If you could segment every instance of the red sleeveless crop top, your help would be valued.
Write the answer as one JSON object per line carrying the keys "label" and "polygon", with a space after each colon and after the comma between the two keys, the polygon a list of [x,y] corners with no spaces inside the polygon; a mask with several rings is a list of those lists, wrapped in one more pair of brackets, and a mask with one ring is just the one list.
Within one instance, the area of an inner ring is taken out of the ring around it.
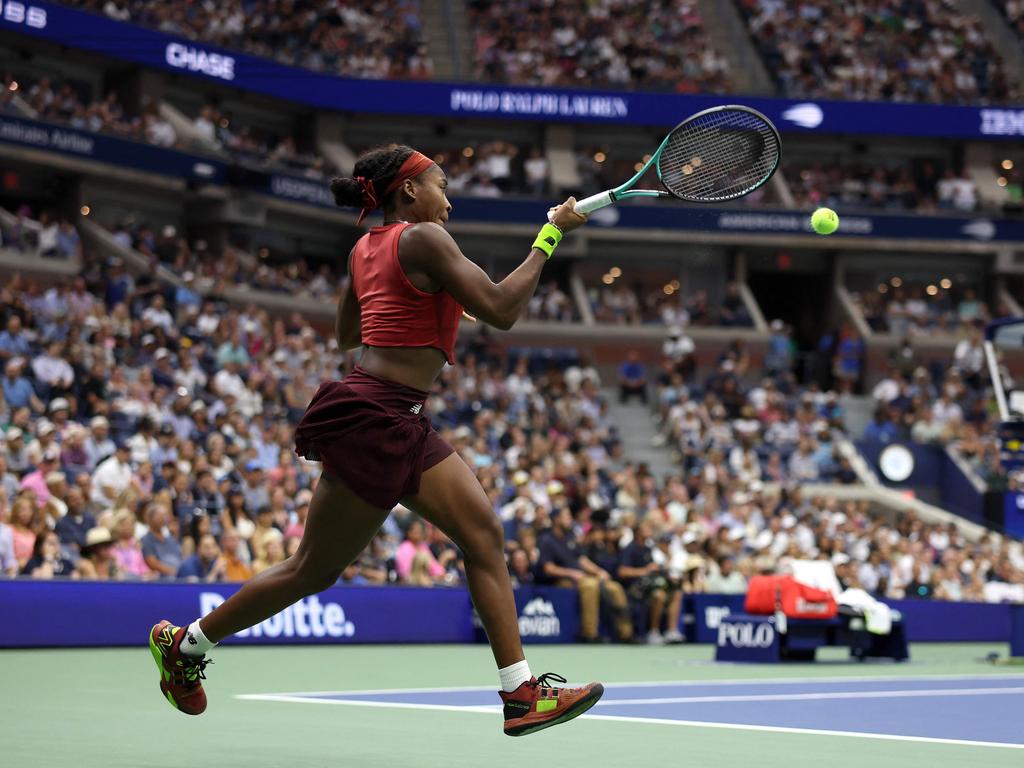
{"label": "red sleeveless crop top", "polygon": [[412,224],[403,222],[373,227],[356,243],[351,257],[350,274],[361,311],[361,340],[364,345],[384,347],[433,347],[442,351],[449,363],[454,364],[454,346],[463,307],[444,290],[433,293],[422,291],[409,280],[398,258],[398,246],[401,233]]}

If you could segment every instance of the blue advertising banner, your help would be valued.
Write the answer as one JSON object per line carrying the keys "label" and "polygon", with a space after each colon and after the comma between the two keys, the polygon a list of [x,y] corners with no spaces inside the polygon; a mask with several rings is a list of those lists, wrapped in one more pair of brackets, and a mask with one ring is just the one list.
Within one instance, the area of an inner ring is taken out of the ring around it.
{"label": "blue advertising banner", "polygon": [[[95,646],[143,645],[150,627],[164,617],[186,622],[210,612],[240,588],[241,584],[151,583],[16,580],[0,582],[0,647]],[[466,643],[475,640],[470,596],[465,589],[433,589],[391,586],[387,587],[336,587],[301,600],[268,620],[225,641],[229,644]]]}
{"label": "blue advertising banner", "polygon": [[[591,214],[588,226],[683,230],[741,234],[770,234],[801,235],[822,241],[811,229],[808,212],[787,210],[725,209],[680,203],[664,203],[654,205],[622,204],[601,209]],[[934,216],[866,215],[848,215],[840,211],[842,218],[841,230],[831,237],[906,239],[1024,242],[1024,220],[988,219]],[[533,223],[545,217],[550,201],[477,198],[452,198],[454,220]]]}
{"label": "blue advertising banner", "polygon": [[148,144],[62,126],[0,114],[0,143],[14,144],[32,149],[43,150],[153,173],[220,184],[224,182],[224,164],[218,161]]}
{"label": "blue advertising banner", "polygon": [[773,617],[738,614],[721,618],[716,639],[716,661],[767,663],[779,661],[781,656],[780,639]]}
{"label": "blue advertising banner", "polygon": [[890,607],[901,612],[908,642],[1006,642],[1010,636],[1010,605],[929,600],[884,600]]}
{"label": "blue advertising banner", "polygon": [[0,29],[41,37],[74,48],[87,50],[150,67],[186,74],[318,108],[368,113],[457,117],[462,116],[566,122],[613,123],[640,125],[670,126],[696,111],[735,100],[765,112],[783,131],[800,132],[982,138],[1007,138],[1024,136],[1024,107],[963,107],[900,103],[815,101],[749,97],[553,89],[430,82],[410,82],[347,79],[282,65],[276,62],[153,31],[40,0],[6,0],[0,3]]}
{"label": "blue advertising banner", "polygon": [[745,595],[693,594],[684,597],[684,615],[693,616],[693,623],[687,625],[687,641],[699,643],[716,643],[720,622],[733,614],[743,613]]}
{"label": "blue advertising banner", "polygon": [[1006,535],[1018,538],[1024,538],[1024,491],[1013,491],[1004,493],[1004,531]]}
{"label": "blue advertising banner", "polygon": [[1019,605],[1011,607],[1011,621],[1010,656],[1020,658],[1024,658],[1024,606]]}

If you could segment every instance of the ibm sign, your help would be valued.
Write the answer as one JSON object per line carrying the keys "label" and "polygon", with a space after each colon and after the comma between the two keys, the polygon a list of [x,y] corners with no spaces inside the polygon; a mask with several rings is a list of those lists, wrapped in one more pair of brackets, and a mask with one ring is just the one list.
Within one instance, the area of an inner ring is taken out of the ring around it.
{"label": "ibm sign", "polygon": [[1024,110],[1004,109],[980,109],[981,120],[980,131],[982,135],[1001,136],[1024,136]]}
{"label": "ibm sign", "polygon": [[0,0],[0,18],[12,24],[21,24],[36,29],[45,29],[47,24],[47,14],[45,9],[12,0],[6,2]]}

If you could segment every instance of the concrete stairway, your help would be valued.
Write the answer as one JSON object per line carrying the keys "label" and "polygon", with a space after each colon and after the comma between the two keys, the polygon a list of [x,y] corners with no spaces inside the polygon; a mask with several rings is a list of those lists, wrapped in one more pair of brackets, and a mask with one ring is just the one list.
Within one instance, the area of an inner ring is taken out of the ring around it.
{"label": "concrete stairway", "polygon": [[439,80],[466,80],[470,78],[472,70],[471,53],[471,38],[468,26],[466,9],[463,0],[421,0],[421,15],[424,32],[428,40],[435,69],[435,78]]}
{"label": "concrete stairway", "polygon": [[765,95],[774,93],[773,82],[750,38],[746,24],[733,0],[697,0],[698,8],[717,51],[728,59],[730,67],[729,74],[737,93]]}
{"label": "concrete stairway", "polygon": [[630,398],[627,404],[620,404],[618,398],[618,390],[614,388],[603,388],[602,394],[609,404],[609,419],[617,428],[623,444],[624,459],[635,464],[645,463],[653,474],[660,480],[669,474],[681,472],[681,468],[673,462],[668,448],[652,446],[652,441],[657,435],[656,423],[652,420],[650,409],[636,398]]}

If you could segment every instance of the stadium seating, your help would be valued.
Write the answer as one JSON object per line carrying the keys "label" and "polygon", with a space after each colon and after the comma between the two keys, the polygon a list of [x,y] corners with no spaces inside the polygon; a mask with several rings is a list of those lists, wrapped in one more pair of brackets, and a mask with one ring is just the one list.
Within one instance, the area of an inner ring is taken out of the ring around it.
{"label": "stadium seating", "polygon": [[790,3],[774,0],[737,0],[751,37],[781,93],[796,98],[823,98],[938,102],[949,103],[1008,102],[1020,96],[1008,80],[1005,65],[976,16],[964,14],[952,0],[881,0],[838,6],[825,0]]}

